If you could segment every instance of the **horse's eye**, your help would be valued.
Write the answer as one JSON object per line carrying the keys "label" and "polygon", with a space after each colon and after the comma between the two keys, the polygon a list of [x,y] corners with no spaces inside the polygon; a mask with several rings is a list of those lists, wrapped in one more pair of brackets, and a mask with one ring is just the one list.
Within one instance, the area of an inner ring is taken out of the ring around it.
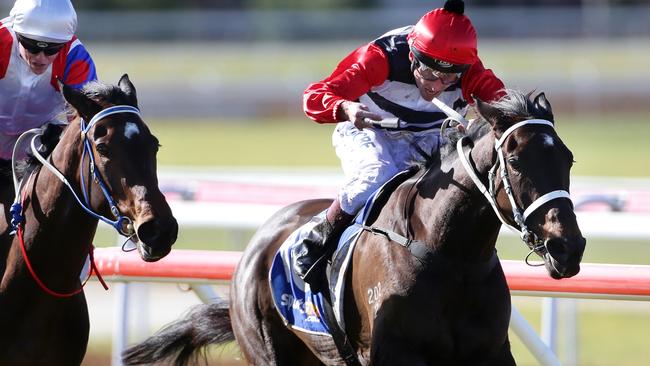
{"label": "horse's eye", "polygon": [[103,143],[99,143],[101,144],[97,144],[95,148],[98,153],[103,156],[107,156],[109,151],[107,144]]}
{"label": "horse's eye", "polygon": [[513,156],[512,156],[507,159],[508,164],[515,170],[520,170],[520,162],[518,158]]}

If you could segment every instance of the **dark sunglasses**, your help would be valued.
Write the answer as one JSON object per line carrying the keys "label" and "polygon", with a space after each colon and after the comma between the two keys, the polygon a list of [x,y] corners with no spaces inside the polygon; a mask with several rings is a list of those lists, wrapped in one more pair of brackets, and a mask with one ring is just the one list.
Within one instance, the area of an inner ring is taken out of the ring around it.
{"label": "dark sunglasses", "polygon": [[65,43],[52,43],[34,40],[21,35],[17,35],[18,40],[21,45],[30,53],[35,55],[42,52],[47,56],[52,56],[59,52],[65,45]]}

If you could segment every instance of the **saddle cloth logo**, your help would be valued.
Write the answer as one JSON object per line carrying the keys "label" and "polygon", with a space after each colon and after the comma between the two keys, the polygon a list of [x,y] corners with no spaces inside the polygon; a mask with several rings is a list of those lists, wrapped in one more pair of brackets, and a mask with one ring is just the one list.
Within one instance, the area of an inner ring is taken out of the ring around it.
{"label": "saddle cloth logo", "polygon": [[[291,247],[311,231],[313,225],[309,223],[302,226],[288,237],[275,255],[270,271],[270,282],[274,303],[285,324],[294,329],[309,333],[325,335],[332,335],[325,319],[324,312],[325,301],[323,292],[312,291],[310,285],[306,283],[292,271],[291,262]],[[339,326],[343,327],[342,311],[341,307],[345,274],[356,238],[361,231],[361,226],[357,224],[350,227],[343,233],[339,242],[339,247],[334,255],[331,270],[331,289],[330,294],[335,315]]]}

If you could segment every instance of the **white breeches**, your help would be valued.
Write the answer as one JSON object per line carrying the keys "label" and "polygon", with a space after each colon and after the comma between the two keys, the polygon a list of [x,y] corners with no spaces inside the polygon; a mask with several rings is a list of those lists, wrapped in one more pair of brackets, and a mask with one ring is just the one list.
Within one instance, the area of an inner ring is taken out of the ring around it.
{"label": "white breeches", "polygon": [[428,154],[438,151],[439,145],[439,129],[419,132],[399,131],[391,131],[375,128],[367,128],[359,131],[351,122],[341,122],[337,126],[333,134],[332,140],[343,169],[347,183],[339,190],[338,197],[342,208],[346,213],[355,214],[361,209],[370,195],[397,173],[415,164],[424,162],[425,158],[416,150],[415,145]]}

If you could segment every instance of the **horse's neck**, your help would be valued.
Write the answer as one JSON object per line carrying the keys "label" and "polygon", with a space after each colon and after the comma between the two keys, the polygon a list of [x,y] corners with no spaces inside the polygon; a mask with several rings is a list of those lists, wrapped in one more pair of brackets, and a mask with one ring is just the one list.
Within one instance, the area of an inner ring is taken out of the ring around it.
{"label": "horse's neck", "polygon": [[71,123],[61,136],[60,141],[52,151],[50,160],[57,169],[73,183],[77,181],[78,171],[83,151],[83,143],[80,132],[80,122],[78,118]]}
{"label": "horse's neck", "polygon": [[[92,187],[92,179],[88,165],[88,156],[82,163],[83,151],[83,141],[80,134],[79,120],[77,119],[68,127],[62,136],[60,141],[52,152],[50,162],[67,180],[79,198],[83,199],[81,180],[80,174],[84,174],[84,182],[87,187]],[[76,200],[68,186],[48,168],[42,166],[35,189],[40,197],[50,197],[47,203],[50,209],[63,208],[69,215],[62,215],[57,219],[66,222],[70,222],[69,214],[77,217],[90,218]],[[91,189],[89,195],[92,204],[94,196]],[[97,222],[94,218],[83,222]]]}
{"label": "horse's neck", "polygon": [[[78,192],[80,192],[79,170],[83,147],[79,132],[78,121],[74,121],[63,134],[60,141],[52,152],[48,160],[50,164],[64,176],[72,187]],[[64,209],[70,212],[77,208],[77,204],[72,195],[68,193],[69,188],[64,183],[51,169],[42,165],[33,178],[33,191],[38,199],[38,209],[46,213],[60,209]],[[47,216],[51,220],[56,218]]]}
{"label": "horse's neck", "polygon": [[[61,275],[67,277],[65,271],[78,274],[97,226],[97,220],[87,215],[70,192],[68,187],[51,171],[43,165],[39,171],[34,173],[30,183],[25,189],[31,189],[31,193],[26,194],[29,198],[24,206],[25,216],[24,230],[25,245],[30,256],[36,260],[51,262],[62,261],[57,270],[61,271]],[[80,194],[79,171],[82,149],[77,125],[71,125],[63,136],[51,155],[50,163],[63,174],[75,190]]]}
{"label": "horse's neck", "polygon": [[[419,193],[414,200],[410,225],[414,238],[430,244],[438,251],[454,257],[470,260],[489,258],[493,251],[500,226],[499,222],[490,205],[471,179],[460,161],[448,158],[442,161],[439,169],[431,169],[417,189]],[[489,135],[478,140],[472,150],[470,159],[474,164],[480,177],[485,177],[493,162],[493,138]]]}

